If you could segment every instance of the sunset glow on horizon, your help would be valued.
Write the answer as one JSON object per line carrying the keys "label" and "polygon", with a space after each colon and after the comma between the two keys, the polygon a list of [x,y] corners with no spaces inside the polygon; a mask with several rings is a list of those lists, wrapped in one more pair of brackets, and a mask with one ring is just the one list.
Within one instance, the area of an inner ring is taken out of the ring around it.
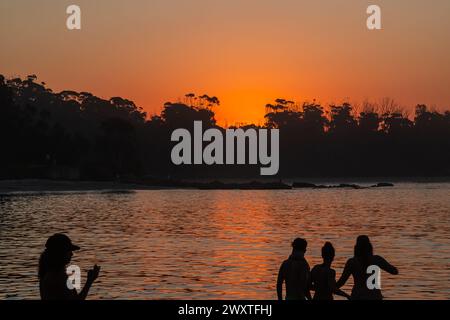
{"label": "sunset glow on horizon", "polygon": [[[450,108],[450,65],[447,60],[450,55],[450,1],[436,0],[431,7],[428,1],[348,0],[307,1],[295,0],[272,1],[268,0],[229,1],[185,0],[170,1],[158,0],[134,0],[130,1],[108,0],[19,1],[0,2],[0,37],[2,44],[0,55],[0,73],[8,77],[35,74],[51,88],[57,90],[87,91],[104,98],[119,96],[132,100],[150,115],[159,113],[167,101],[175,102],[188,93],[216,95],[222,103],[215,111],[219,124],[262,123],[266,105],[279,97],[300,102],[316,100],[324,105],[331,103],[376,101],[389,96],[409,110],[422,103],[438,110]],[[377,4],[382,8],[383,30],[369,31],[366,27],[366,9],[369,4]],[[82,8],[82,30],[70,31],[65,28],[67,6],[75,3]]]}

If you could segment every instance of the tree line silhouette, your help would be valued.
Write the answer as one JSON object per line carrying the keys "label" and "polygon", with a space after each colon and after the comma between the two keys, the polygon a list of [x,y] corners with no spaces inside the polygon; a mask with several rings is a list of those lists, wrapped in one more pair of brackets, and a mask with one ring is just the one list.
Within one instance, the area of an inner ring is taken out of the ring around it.
{"label": "tree line silhouette", "polygon": [[[18,78],[7,79],[0,75],[0,132],[2,139],[0,163],[0,178],[50,178],[107,180],[118,179],[152,179],[214,177],[259,177],[259,166],[175,166],[171,164],[170,153],[174,144],[170,140],[171,132],[178,128],[192,129],[194,120],[202,120],[204,129],[215,127],[221,130],[226,130],[217,125],[214,111],[220,104],[219,98],[203,95],[187,94],[182,101],[166,103],[160,115],[149,116],[132,101],[118,97],[105,100],[87,92],[63,91],[56,94],[33,74],[24,79]],[[300,105],[292,101],[278,99],[272,104],[267,104],[264,127],[280,129],[280,166],[279,177],[368,176],[448,176],[450,172],[450,110],[443,113],[429,110],[426,105],[417,105],[415,115],[412,119],[389,98],[378,104],[365,103],[358,108],[348,103],[324,107],[314,101]],[[238,126],[244,129],[260,127],[252,124]]]}

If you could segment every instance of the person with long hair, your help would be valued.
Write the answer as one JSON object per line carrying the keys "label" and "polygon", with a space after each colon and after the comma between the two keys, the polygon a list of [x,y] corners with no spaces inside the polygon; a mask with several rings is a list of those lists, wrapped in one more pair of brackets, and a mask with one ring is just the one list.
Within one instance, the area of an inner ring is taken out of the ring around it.
{"label": "person with long hair", "polygon": [[373,254],[373,247],[368,236],[364,235],[360,235],[357,239],[354,249],[354,257],[350,258],[345,265],[343,273],[337,283],[337,287],[340,288],[346,283],[350,276],[353,276],[354,283],[351,295],[351,300],[382,300],[383,298],[380,288],[369,288],[367,281],[371,274],[368,270],[368,267],[375,266],[391,274],[395,275],[399,274],[397,268],[392,265],[383,258],[383,257]]}
{"label": "person with long hair", "polygon": [[81,248],[73,244],[69,237],[63,234],[55,234],[47,239],[44,252],[40,255],[38,275],[39,279],[40,296],[42,300],[85,300],[93,283],[99,277],[100,268],[96,264],[92,269],[88,271],[86,283],[82,290],[78,293],[76,289],[70,289],[67,283],[68,277],[66,269],[73,255],[73,251],[77,251]]}

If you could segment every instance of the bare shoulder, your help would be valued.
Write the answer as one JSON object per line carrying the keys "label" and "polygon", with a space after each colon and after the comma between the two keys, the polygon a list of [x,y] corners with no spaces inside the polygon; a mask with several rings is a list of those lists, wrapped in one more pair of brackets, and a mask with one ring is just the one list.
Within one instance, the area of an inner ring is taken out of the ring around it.
{"label": "bare shoulder", "polygon": [[346,263],[345,266],[347,268],[353,268],[353,267],[355,264],[355,258],[353,257],[351,258],[349,258]]}
{"label": "bare shoulder", "polygon": [[280,267],[280,269],[281,271],[285,269],[289,263],[289,260],[285,260],[285,262],[284,260]]}
{"label": "bare shoulder", "polygon": [[373,255],[372,259],[374,263],[374,264],[378,264],[386,262],[386,260],[382,257],[378,255]]}
{"label": "bare shoulder", "polygon": [[318,273],[321,267],[320,265],[315,265],[311,270],[311,274],[314,276]]}
{"label": "bare shoulder", "polygon": [[317,272],[320,268],[322,266],[318,265],[315,265],[311,270],[311,272]]}

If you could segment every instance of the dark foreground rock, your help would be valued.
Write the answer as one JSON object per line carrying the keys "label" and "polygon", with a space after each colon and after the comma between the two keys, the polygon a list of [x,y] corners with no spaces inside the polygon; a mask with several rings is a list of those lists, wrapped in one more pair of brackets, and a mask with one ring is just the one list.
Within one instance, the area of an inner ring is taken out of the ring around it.
{"label": "dark foreground rock", "polygon": [[238,183],[224,183],[216,181],[217,182],[205,183],[201,183],[195,184],[195,187],[202,190],[287,190],[292,189],[292,186],[279,182],[262,183],[262,182]]}
{"label": "dark foreground rock", "polygon": [[390,183],[378,183],[377,185],[373,185],[372,188],[388,187],[394,187],[394,184]]}
{"label": "dark foreground rock", "polygon": [[394,184],[384,182],[373,185],[369,187],[367,186],[363,186],[355,184],[347,184],[343,183],[338,185],[324,185],[322,184],[318,185],[310,183],[304,182],[294,182],[293,184],[293,188],[299,189],[303,188],[322,189],[330,189],[341,188],[346,189],[344,188],[357,189],[379,188],[384,187],[394,187]]}

